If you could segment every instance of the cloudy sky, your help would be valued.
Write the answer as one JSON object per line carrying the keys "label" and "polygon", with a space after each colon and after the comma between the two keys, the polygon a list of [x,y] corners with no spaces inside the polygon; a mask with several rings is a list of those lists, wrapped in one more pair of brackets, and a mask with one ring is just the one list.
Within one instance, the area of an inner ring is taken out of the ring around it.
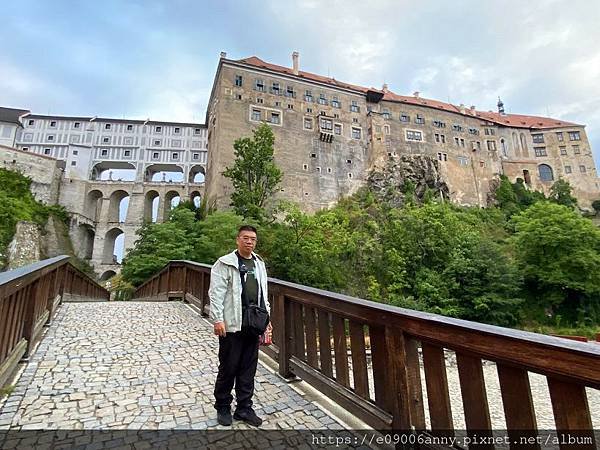
{"label": "cloudy sky", "polygon": [[425,97],[470,105],[482,110],[495,110],[498,95],[502,97],[508,112],[548,116],[585,124],[598,162],[600,147],[600,0],[474,1],[463,0],[410,2],[402,0],[336,1],[230,1],[154,0],[116,1],[23,0],[4,3],[0,33],[0,105],[26,108],[41,114],[90,115],[184,121],[202,121],[220,51],[226,51],[229,58],[237,59],[253,55],[277,64],[291,65],[291,51],[300,51],[300,68],[356,84],[379,87],[386,82],[395,93],[408,94],[418,90]]}

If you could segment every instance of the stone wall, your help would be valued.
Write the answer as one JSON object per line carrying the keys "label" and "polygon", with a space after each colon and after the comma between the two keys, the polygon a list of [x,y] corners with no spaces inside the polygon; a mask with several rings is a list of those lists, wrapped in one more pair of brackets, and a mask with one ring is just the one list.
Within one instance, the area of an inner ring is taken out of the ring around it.
{"label": "stone wall", "polygon": [[42,240],[42,233],[38,225],[34,223],[21,221],[17,223],[15,233],[11,242],[8,247],[7,263],[7,269],[10,270],[25,266],[38,261],[41,259],[41,248],[40,243]]}
{"label": "stone wall", "polygon": [[62,171],[59,163],[56,159],[19,150],[9,147],[0,145],[0,167],[13,171],[17,171],[30,178],[32,181],[30,189],[37,200],[50,205],[58,203]]}

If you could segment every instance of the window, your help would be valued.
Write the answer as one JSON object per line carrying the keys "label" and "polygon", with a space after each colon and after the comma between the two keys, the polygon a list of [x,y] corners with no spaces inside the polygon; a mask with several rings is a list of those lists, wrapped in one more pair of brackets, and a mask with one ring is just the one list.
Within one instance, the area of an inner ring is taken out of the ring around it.
{"label": "window", "polygon": [[175,152],[173,152],[172,155],[172,159],[175,160],[179,159],[179,153]]}
{"label": "window", "polygon": [[109,130],[111,129],[111,125],[112,124],[108,123],[106,124],[105,125],[105,130]]}
{"label": "window", "polygon": [[358,118],[353,118],[353,123],[359,123],[359,122]]}
{"label": "window", "polygon": [[102,149],[101,152],[101,156],[108,156],[108,150],[106,149]]}
{"label": "window", "polygon": [[560,155],[564,156],[568,155],[567,154],[566,146],[561,146],[559,147],[560,151]]}
{"label": "window", "polygon": [[50,127],[55,128],[57,124],[57,122],[55,121],[51,121],[50,123]]}
{"label": "window", "polygon": [[455,124],[454,124],[452,128],[453,128],[454,131],[461,132],[463,131],[463,127],[461,125]]}
{"label": "window", "polygon": [[476,135],[480,134],[479,133],[479,130],[475,128],[469,128],[468,130],[469,134]]}
{"label": "window", "polygon": [[162,127],[160,126],[156,126],[155,128],[155,132],[157,133],[161,133],[162,131]]}
{"label": "window", "polygon": [[321,173],[321,167],[316,167],[316,171],[319,173]]}
{"label": "window", "polygon": [[352,127],[352,131],[351,134],[353,139],[360,139],[361,137],[361,130],[360,128]]}
{"label": "window", "polygon": [[54,141],[55,137],[54,135],[48,135],[47,138],[48,141]]}
{"label": "window", "polygon": [[321,130],[328,131],[334,130],[333,129],[333,123],[331,119],[321,118],[320,121],[320,126]]}
{"label": "window", "polygon": [[313,102],[313,98],[312,93],[310,90],[307,90],[306,89],[304,98],[306,102]]}
{"label": "window", "polygon": [[547,152],[545,147],[534,147],[535,156],[538,157],[547,156]]}
{"label": "window", "polygon": [[405,114],[401,114],[400,117],[400,121],[403,122],[409,122],[410,120],[410,116]]}
{"label": "window", "polygon": [[312,130],[311,129],[313,128],[313,122],[312,118],[306,118],[305,116],[304,121],[304,129]]}
{"label": "window", "polygon": [[313,112],[312,108],[306,108],[306,113],[311,113]]}
{"label": "window", "polygon": [[243,82],[243,78],[242,75],[236,75],[235,78],[235,86],[240,87],[241,87]]}
{"label": "window", "polygon": [[108,137],[103,137],[102,142],[105,143],[110,143],[110,138]]}
{"label": "window", "polygon": [[342,125],[340,124],[334,124],[334,134],[339,135],[343,134],[342,133]]}
{"label": "window", "polygon": [[332,173],[332,168],[328,167],[327,169],[327,173],[330,173],[328,174]]}
{"label": "window", "polygon": [[465,140],[461,138],[460,141],[461,147],[465,147]]}
{"label": "window", "polygon": [[464,166],[468,166],[469,160],[469,158],[467,157],[462,156],[458,156],[457,159],[459,163],[459,165]]}
{"label": "window", "polygon": [[459,146],[459,139],[458,137],[454,137],[455,144],[458,146]]}
{"label": "window", "polygon": [[352,173],[348,173],[348,178],[352,178]]}
{"label": "window", "polygon": [[445,135],[436,133],[435,136],[435,142],[438,143],[444,143],[446,142],[445,137]]}
{"label": "window", "polygon": [[575,155],[579,155],[580,153],[580,146],[578,145],[573,145],[572,147]]}
{"label": "window", "polygon": [[310,156],[312,158],[316,158],[317,154],[316,156],[316,153],[311,153]]}
{"label": "window", "polygon": [[411,141],[422,141],[422,132],[413,130],[406,130],[406,140]]}
{"label": "window", "polygon": [[287,107],[288,109],[292,110],[294,109],[294,105],[292,104],[288,104]]}
{"label": "window", "polygon": [[556,132],[556,136],[558,141],[561,142],[565,141],[564,140],[563,132]]}
{"label": "window", "polygon": [[75,122],[74,124],[74,128],[78,129],[79,128],[80,128],[81,123],[79,122]]}
{"label": "window", "polygon": [[128,124],[126,128],[127,131],[133,131],[133,126],[134,125]]}
{"label": "window", "polygon": [[385,120],[386,119],[391,119],[391,114],[388,109],[384,109],[382,114]]}
{"label": "window", "polygon": [[553,181],[553,172],[552,168],[548,165],[544,164],[541,164],[538,168],[539,175],[541,181]]}
{"label": "window", "polygon": [[544,138],[543,134],[532,134],[532,137],[533,143],[544,143]]}
{"label": "window", "polygon": [[572,173],[572,169],[571,166],[565,166],[565,172],[566,174],[570,174]]}
{"label": "window", "polygon": [[447,153],[444,153],[438,152],[437,155],[439,161],[447,161]]}
{"label": "window", "polygon": [[194,134],[198,135],[201,134],[201,129],[199,128],[195,128],[194,133]]}
{"label": "window", "polygon": [[274,124],[280,124],[280,114],[277,112],[272,112],[271,114],[271,118],[270,122]]}
{"label": "window", "polygon": [[159,152],[153,152],[152,157],[154,159],[159,159]]}
{"label": "window", "polygon": [[578,131],[573,131],[568,133],[569,135],[569,139],[572,141],[579,141],[580,139],[580,132]]}
{"label": "window", "polygon": [[262,98],[257,98],[256,101],[259,104],[264,104],[264,99]]}
{"label": "window", "polygon": [[495,135],[495,130],[492,128],[486,128],[484,129],[485,135],[489,135],[491,136]]}
{"label": "window", "polygon": [[251,120],[256,121],[260,121],[261,119],[261,110],[257,109],[253,109],[252,112]]}
{"label": "window", "polygon": [[360,108],[357,103],[357,101],[353,100],[351,102],[350,111],[353,112],[360,112]]}
{"label": "window", "polygon": [[417,114],[415,119],[415,123],[418,124],[424,124],[425,122],[424,116]]}
{"label": "window", "polygon": [[292,86],[287,86],[285,94],[286,98],[287,97],[295,98],[296,96],[296,92],[295,94],[294,90]]}
{"label": "window", "polygon": [[334,116],[334,118],[339,119],[339,114],[335,113]]}
{"label": "window", "polygon": [[180,127],[175,127],[174,130],[174,134],[180,134]]}
{"label": "window", "polygon": [[33,126],[35,123],[35,121],[31,119],[28,121],[28,126]]}
{"label": "window", "polygon": [[153,145],[156,146],[160,146],[161,144],[161,140],[154,140]]}
{"label": "window", "polygon": [[280,88],[280,83],[278,82],[272,82],[271,93],[278,95],[281,93]]}
{"label": "window", "polygon": [[50,148],[46,148],[44,151],[44,155],[49,155],[51,154],[51,150]]}
{"label": "window", "polygon": [[131,151],[129,150],[125,150],[124,153],[124,157],[130,157],[131,155]]}
{"label": "window", "polygon": [[390,126],[389,125],[385,125],[383,128],[384,132],[385,135],[389,135],[391,132]]}
{"label": "window", "polygon": [[320,93],[317,103],[323,105],[327,105],[328,103],[327,99],[324,93]]}
{"label": "window", "polygon": [[307,164],[303,164],[303,170],[307,170],[308,169],[308,165]]}
{"label": "window", "polygon": [[490,151],[496,151],[496,141],[492,140],[488,140],[487,143],[487,149]]}
{"label": "window", "polygon": [[331,103],[331,107],[332,106],[336,108],[341,108],[341,104],[337,96],[333,96]]}
{"label": "window", "polygon": [[351,159],[347,159],[346,162],[347,164],[351,164],[352,162],[352,160]]}
{"label": "window", "polygon": [[73,154],[74,156],[78,155],[78,150],[73,150]]}
{"label": "window", "polygon": [[445,122],[440,121],[438,120],[434,121],[433,122],[433,126],[436,127],[441,128],[445,128],[446,125]]}
{"label": "window", "polygon": [[281,102],[279,101],[275,101],[274,105],[279,107],[280,105],[281,107]]}
{"label": "window", "polygon": [[586,173],[586,169],[585,165],[580,165],[579,168],[581,173]]}
{"label": "window", "polygon": [[256,79],[255,81],[255,85],[254,89],[261,92],[265,92],[265,87],[264,83],[262,79]]}
{"label": "window", "polygon": [[195,160],[199,160],[199,153],[193,153],[192,155],[192,159]]}

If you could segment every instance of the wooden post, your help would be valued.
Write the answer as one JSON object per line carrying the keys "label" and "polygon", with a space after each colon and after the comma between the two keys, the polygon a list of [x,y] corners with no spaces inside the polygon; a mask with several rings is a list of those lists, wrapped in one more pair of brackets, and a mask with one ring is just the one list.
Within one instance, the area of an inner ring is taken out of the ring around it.
{"label": "wooden post", "polygon": [[287,379],[292,376],[289,365],[291,345],[290,339],[292,334],[291,313],[291,309],[289,303],[286,299],[284,294],[278,292],[276,301],[279,303],[279,307],[277,311],[277,318],[276,316],[274,326],[278,326],[280,330],[279,357],[279,374]]}

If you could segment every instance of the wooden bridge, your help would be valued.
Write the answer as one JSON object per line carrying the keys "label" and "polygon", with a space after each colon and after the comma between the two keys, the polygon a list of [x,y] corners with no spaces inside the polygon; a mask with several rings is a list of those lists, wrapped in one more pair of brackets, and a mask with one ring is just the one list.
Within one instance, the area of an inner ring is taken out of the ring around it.
{"label": "wooden bridge", "polygon": [[[270,278],[269,283],[274,331],[274,345],[263,350],[274,363],[280,376],[287,379],[297,377],[375,430],[400,430],[414,436],[450,437],[457,435],[492,437],[498,423],[502,424],[511,448],[547,448],[537,438],[550,428],[558,433],[585,438],[574,442],[560,441],[559,448],[596,449],[593,429],[600,427],[600,345],[573,341],[402,309]],[[108,292],[70,264],[67,257],[58,257],[0,275],[0,385],[8,381],[22,358],[31,358],[44,329],[69,300],[108,300]],[[173,300],[182,300],[206,315],[210,306],[207,294],[210,280],[210,266],[187,261],[171,261],[165,268],[138,288],[133,299],[149,311],[156,304],[174,305]],[[540,423],[539,405],[547,401],[529,383],[534,376],[547,382],[551,423]],[[484,440],[468,448],[495,448],[494,440]],[[0,430],[18,426],[14,421],[2,422],[4,412],[0,408]],[[269,378],[263,374],[275,388],[286,392],[279,377]],[[490,368],[494,369],[498,386],[494,391],[489,387]],[[83,309],[63,320],[64,326],[76,321]],[[457,409],[453,393],[459,391],[461,408]],[[209,358],[213,348],[198,349],[207,353],[200,358]],[[214,423],[205,418],[203,425],[209,429]],[[455,357],[455,367],[450,367],[449,358]],[[310,426],[326,427],[318,420]],[[277,420],[264,423],[275,428]],[[211,328],[203,324],[208,337]]]}

